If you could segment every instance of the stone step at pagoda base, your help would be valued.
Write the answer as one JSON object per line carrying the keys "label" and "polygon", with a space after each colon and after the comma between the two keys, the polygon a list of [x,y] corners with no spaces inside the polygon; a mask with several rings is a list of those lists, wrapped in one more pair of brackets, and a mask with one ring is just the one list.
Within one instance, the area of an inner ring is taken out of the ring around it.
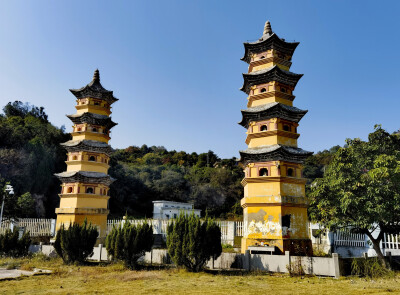
{"label": "stone step at pagoda base", "polygon": [[312,256],[312,243],[310,239],[292,239],[288,238],[268,239],[267,238],[263,239],[252,238],[242,237],[241,252],[245,253],[246,250],[252,247],[257,247],[264,246],[275,247],[273,254],[277,255],[282,254],[289,250],[290,255],[297,255],[295,256],[301,255]]}

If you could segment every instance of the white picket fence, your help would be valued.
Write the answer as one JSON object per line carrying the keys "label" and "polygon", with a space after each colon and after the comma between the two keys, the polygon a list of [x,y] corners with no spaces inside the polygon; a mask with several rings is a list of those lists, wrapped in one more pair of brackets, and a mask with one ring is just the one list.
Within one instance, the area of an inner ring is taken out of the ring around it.
{"label": "white picket fence", "polygon": [[[4,233],[6,229],[11,229],[14,227],[22,227],[29,232],[31,237],[40,236],[54,236],[55,232],[55,219],[43,219],[21,218],[14,221],[7,220],[3,220],[0,230],[0,234]],[[347,230],[340,230],[334,234],[334,246],[361,247],[369,247],[368,242],[368,238],[363,234],[352,233]],[[246,229],[245,222],[241,221],[217,221],[217,223],[220,227],[221,231],[221,240],[224,242],[228,241],[232,242],[235,236],[244,236]],[[400,234],[385,234],[384,239],[381,244],[381,248],[388,250],[391,249],[396,250],[400,250]],[[165,239],[167,232],[167,228],[171,220],[159,220],[150,219],[146,220],[153,226],[153,232],[156,234],[161,234]],[[107,234],[111,231],[113,227],[121,224],[122,219],[117,220],[107,220]],[[128,221],[134,224],[139,224],[145,222],[144,218],[135,220],[130,220]]]}
{"label": "white picket fence", "polygon": [[236,221],[235,224],[236,228],[235,233],[236,231],[236,236],[244,236],[245,229],[244,226],[244,222],[242,221]]}
{"label": "white picket fence", "polygon": [[400,249],[400,239],[399,234],[385,234],[384,237],[382,244],[382,248],[394,250],[396,249]]}
{"label": "white picket fence", "polygon": [[55,220],[53,219],[46,219],[23,218],[13,221],[7,220],[3,220],[0,230],[0,234],[2,234],[8,229],[12,229],[13,227],[24,228],[26,233],[28,231],[31,237],[38,236],[52,236],[54,232]]}
{"label": "white picket fence", "polygon": [[221,232],[221,239],[222,241],[226,241],[228,238],[228,225],[229,221],[217,221],[218,226],[219,225]]}
{"label": "white picket fence", "polygon": [[339,246],[360,247],[366,247],[366,243],[367,239],[365,234],[356,233],[352,233],[348,230],[340,230],[334,234],[334,242],[335,246]]}
{"label": "white picket fence", "polygon": [[[243,222],[229,221],[216,221],[220,227],[221,231],[221,240],[224,242],[229,241],[233,242],[235,236],[243,236],[244,228]],[[161,234],[165,239],[167,232],[167,228],[172,220],[158,220],[150,219],[146,221],[150,223],[153,227],[153,234]],[[119,219],[120,220],[107,220],[107,234],[111,231],[114,226],[120,226],[123,220]],[[141,224],[145,222],[145,219],[139,219],[137,220],[129,220],[130,223],[135,224]],[[233,231],[229,231],[230,227],[234,229]]]}
{"label": "white picket fence", "polygon": [[[134,220],[129,220],[130,223],[135,225],[142,224],[147,221],[147,222],[153,226],[153,233],[156,234],[161,234],[165,237],[167,233],[167,228],[169,224],[172,221],[168,220],[161,220],[147,219],[149,220],[141,219],[136,219]],[[107,220],[107,234],[111,232],[112,228],[115,226],[117,227],[122,225],[123,220],[121,219],[117,219],[119,220]]]}

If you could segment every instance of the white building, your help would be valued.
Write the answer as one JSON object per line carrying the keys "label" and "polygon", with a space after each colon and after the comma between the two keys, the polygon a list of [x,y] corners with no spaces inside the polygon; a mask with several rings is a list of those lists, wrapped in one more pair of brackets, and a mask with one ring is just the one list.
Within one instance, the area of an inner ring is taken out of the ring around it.
{"label": "white building", "polygon": [[194,213],[195,215],[200,217],[201,210],[199,209],[194,209],[192,204],[179,202],[167,201],[153,201],[153,219],[166,219],[177,218],[181,213],[186,214],[190,214]]}

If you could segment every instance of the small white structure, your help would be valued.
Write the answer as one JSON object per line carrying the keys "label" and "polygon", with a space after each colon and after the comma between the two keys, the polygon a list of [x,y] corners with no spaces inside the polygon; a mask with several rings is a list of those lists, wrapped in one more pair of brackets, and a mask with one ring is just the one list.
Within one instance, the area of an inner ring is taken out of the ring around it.
{"label": "small white structure", "polygon": [[201,210],[199,209],[195,209],[193,208],[193,204],[178,202],[169,201],[165,201],[161,200],[162,201],[153,201],[153,219],[170,219],[177,218],[181,213],[186,214],[190,214],[194,213],[195,215],[200,217]]}

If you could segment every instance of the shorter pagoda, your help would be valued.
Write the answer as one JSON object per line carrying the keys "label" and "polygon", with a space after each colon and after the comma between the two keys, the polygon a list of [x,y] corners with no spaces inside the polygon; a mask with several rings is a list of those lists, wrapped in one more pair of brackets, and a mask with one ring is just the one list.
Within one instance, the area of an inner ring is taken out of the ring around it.
{"label": "shorter pagoda", "polygon": [[106,237],[109,193],[109,187],[113,180],[108,174],[109,164],[112,149],[108,142],[110,138],[110,129],[116,125],[110,118],[111,110],[111,104],[118,100],[113,96],[113,92],[105,89],[100,83],[99,71],[95,70],[92,82],[79,89],[71,89],[72,94],[77,98],[76,114],[67,116],[73,123],[72,140],[61,144],[67,151],[67,171],[55,175],[63,182],[60,197],[60,207],[56,209],[57,217],[57,230],[63,223],[66,227],[74,223],[83,223],[85,219],[98,228],[100,241]]}

